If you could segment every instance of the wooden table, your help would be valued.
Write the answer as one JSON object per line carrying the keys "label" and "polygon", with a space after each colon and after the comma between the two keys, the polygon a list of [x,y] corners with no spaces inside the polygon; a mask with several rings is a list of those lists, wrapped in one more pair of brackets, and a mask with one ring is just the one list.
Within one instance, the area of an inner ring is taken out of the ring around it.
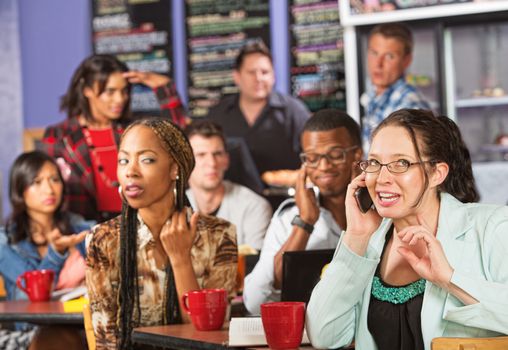
{"label": "wooden table", "polygon": [[[229,337],[226,323],[223,329],[216,331],[197,331],[192,324],[183,324],[181,325],[160,326],[135,328],[132,337],[133,342],[138,345],[147,345],[154,346],[165,349],[200,350],[217,350],[240,349],[247,349],[245,348],[233,348],[228,346],[228,341]],[[252,350],[257,349],[268,350],[267,346],[263,347],[249,347],[248,349]],[[312,346],[302,346],[298,349],[305,350],[312,350]]]}
{"label": "wooden table", "polygon": [[179,325],[144,327],[134,329],[132,336],[133,342],[137,344],[156,346],[167,349],[209,350],[223,350],[228,349],[228,329],[225,328],[217,331],[197,331],[192,324],[183,324]]}
{"label": "wooden table", "polygon": [[68,313],[64,312],[63,303],[55,301],[45,302],[15,301],[5,301],[0,303],[0,322],[25,322],[37,324],[54,325],[54,324],[65,325],[84,325],[83,314],[81,313]]}

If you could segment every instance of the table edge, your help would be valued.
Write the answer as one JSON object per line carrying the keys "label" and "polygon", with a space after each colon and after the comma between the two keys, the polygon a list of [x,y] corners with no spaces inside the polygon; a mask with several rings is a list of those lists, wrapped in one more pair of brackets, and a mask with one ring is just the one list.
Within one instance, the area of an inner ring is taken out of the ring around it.
{"label": "table edge", "polygon": [[150,333],[146,333],[138,330],[134,330],[132,334],[132,341],[139,344],[155,346],[164,347],[171,343],[171,348],[183,348],[191,350],[224,350],[229,349],[227,343],[219,344],[205,343],[191,339],[173,337],[169,337],[166,335],[162,335]]}
{"label": "table edge", "polygon": [[42,314],[31,314],[9,313],[0,313],[0,322],[24,322],[38,324],[73,324],[84,325],[83,313],[54,314],[55,313]]}

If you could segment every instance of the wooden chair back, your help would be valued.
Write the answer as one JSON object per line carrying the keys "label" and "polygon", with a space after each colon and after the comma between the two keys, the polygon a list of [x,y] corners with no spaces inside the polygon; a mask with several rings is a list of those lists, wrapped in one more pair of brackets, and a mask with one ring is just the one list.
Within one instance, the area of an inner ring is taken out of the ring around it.
{"label": "wooden chair back", "polygon": [[90,304],[86,303],[83,308],[84,324],[86,338],[89,350],[95,350],[96,348],[95,336],[92,324],[91,314],[91,310],[89,305]]}
{"label": "wooden chair back", "polygon": [[23,133],[23,150],[26,152],[38,149],[38,145],[39,145],[42,139],[44,134],[45,128],[32,128],[30,129],[25,129]]}
{"label": "wooden chair back", "polygon": [[501,337],[479,338],[452,338],[442,337],[432,339],[431,348],[433,350],[504,350],[508,349],[508,336],[503,336]]}
{"label": "wooden chair back", "polygon": [[4,281],[1,275],[0,278],[0,300],[4,300],[7,296],[7,293],[5,289]]}

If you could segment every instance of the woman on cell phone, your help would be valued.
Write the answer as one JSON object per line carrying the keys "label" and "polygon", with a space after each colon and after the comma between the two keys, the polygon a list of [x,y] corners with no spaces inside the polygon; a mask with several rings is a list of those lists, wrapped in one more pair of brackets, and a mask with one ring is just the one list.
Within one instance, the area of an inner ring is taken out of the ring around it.
{"label": "woman on cell phone", "polygon": [[194,158],[192,148],[180,128],[167,120],[156,118],[152,118],[134,122],[125,130],[120,144],[118,158],[118,177],[124,199],[122,215],[95,227],[89,237],[86,277],[97,349],[130,349],[132,328],[142,326],[149,326],[189,322],[179,303],[184,292],[204,288],[224,288],[233,297],[236,279],[237,261],[236,233],[233,225],[224,220],[196,213],[190,215],[190,209],[185,193],[188,179],[194,166]]}
{"label": "woman on cell phone", "polygon": [[[313,345],[318,348],[340,348],[354,341],[356,349],[426,349],[430,349],[433,337],[490,337],[508,333],[508,267],[505,260],[508,255],[508,207],[476,204],[478,197],[474,183],[470,156],[456,124],[446,117],[436,117],[430,111],[406,109],[394,112],[378,126],[374,132],[368,159],[359,163],[363,173],[354,179],[349,186],[346,197],[347,230],[342,236],[333,259],[323,277],[314,290],[307,311],[307,330]],[[355,198],[355,192],[361,187],[367,187],[375,208],[362,213]]]}

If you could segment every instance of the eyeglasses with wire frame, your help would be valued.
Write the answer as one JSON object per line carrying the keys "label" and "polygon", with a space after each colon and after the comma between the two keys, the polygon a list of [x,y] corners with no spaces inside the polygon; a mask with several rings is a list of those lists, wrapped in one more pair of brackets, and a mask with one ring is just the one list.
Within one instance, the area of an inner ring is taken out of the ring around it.
{"label": "eyeglasses with wire frame", "polygon": [[398,174],[407,172],[411,166],[419,164],[430,163],[436,163],[436,161],[432,160],[416,162],[411,162],[405,159],[401,159],[387,163],[381,163],[373,158],[368,160],[363,160],[358,162],[358,166],[362,169],[361,170],[367,173],[376,173],[381,170],[382,166],[386,166],[386,167],[390,173],[394,173]]}
{"label": "eyeglasses with wire frame", "polygon": [[327,162],[331,164],[336,165],[344,163],[346,161],[347,153],[348,152],[356,149],[360,146],[353,146],[346,148],[334,148],[324,154],[309,152],[307,153],[303,152],[299,155],[302,162],[305,166],[314,168],[318,166],[322,158],[326,158]]}

